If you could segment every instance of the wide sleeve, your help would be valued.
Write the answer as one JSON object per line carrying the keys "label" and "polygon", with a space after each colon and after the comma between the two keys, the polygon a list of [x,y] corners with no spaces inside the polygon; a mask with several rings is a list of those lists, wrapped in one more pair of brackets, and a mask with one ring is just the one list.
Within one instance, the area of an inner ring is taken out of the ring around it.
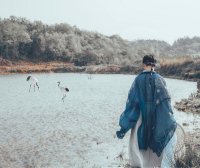
{"label": "wide sleeve", "polygon": [[120,117],[119,124],[122,130],[126,133],[129,129],[134,128],[139,117],[140,112],[139,103],[138,87],[137,84],[137,78],[136,78],[131,87],[129,92],[128,97],[126,104],[125,110],[123,112]]}
{"label": "wide sleeve", "polygon": [[177,124],[173,114],[173,112],[171,104],[171,98],[167,88],[165,80],[161,77],[157,78],[156,77],[155,84],[156,93],[155,91],[156,105],[156,110],[155,115],[156,113],[156,119],[154,132],[153,139],[153,143],[152,148],[153,146],[153,151],[157,153],[158,156],[160,156],[163,150],[167,144],[174,134],[175,130],[176,130]]}

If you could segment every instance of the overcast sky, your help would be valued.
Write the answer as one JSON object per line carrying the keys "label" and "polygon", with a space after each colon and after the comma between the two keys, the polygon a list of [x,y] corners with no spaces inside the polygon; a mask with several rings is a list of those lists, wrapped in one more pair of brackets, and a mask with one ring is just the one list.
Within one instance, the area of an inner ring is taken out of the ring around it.
{"label": "overcast sky", "polygon": [[71,25],[75,25],[82,29],[94,31],[107,35],[117,34],[124,38],[129,40],[146,39],[154,39],[163,40],[171,43],[178,38],[187,36],[191,37],[196,36],[200,36],[200,0],[0,0],[0,17],[3,18],[13,15],[27,18],[32,21],[36,20],[40,20],[45,23],[50,24],[65,22]]}

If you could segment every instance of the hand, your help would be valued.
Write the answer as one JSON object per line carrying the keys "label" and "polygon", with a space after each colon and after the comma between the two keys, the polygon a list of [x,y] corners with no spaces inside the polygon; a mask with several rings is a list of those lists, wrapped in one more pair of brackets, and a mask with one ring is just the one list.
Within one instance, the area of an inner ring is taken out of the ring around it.
{"label": "hand", "polygon": [[124,135],[125,137],[125,133],[126,132],[122,131],[122,128],[121,130],[116,132],[116,134],[119,139],[123,139]]}

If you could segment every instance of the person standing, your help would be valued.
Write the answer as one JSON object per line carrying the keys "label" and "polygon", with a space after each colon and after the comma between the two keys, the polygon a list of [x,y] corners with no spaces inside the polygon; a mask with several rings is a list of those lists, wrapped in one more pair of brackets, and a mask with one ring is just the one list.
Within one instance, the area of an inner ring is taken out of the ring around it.
{"label": "person standing", "polygon": [[[156,60],[153,55],[145,55],[142,62],[144,70],[136,77],[130,89],[127,100],[125,109],[121,115],[119,121],[120,130],[116,132],[117,137],[121,140],[130,129],[131,131],[129,146],[129,162],[132,167],[139,167],[143,168],[150,167],[161,167],[163,156],[164,151],[166,151],[166,148],[172,147],[172,141],[174,141],[174,135],[177,125],[177,124],[174,118],[173,111],[171,105],[171,100],[170,96],[166,87],[166,83],[162,76],[154,71]],[[168,153],[168,159],[173,160],[173,150],[169,150]]]}

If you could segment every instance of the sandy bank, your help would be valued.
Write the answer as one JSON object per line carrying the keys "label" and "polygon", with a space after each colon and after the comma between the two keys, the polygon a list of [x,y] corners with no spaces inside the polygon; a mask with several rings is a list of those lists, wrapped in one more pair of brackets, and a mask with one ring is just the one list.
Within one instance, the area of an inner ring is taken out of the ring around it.
{"label": "sandy bank", "polygon": [[56,61],[52,62],[37,62],[37,63],[22,61],[12,62],[4,59],[0,59],[0,74],[2,75],[6,74],[21,73],[45,73],[56,72],[54,73],[61,72],[75,72],[94,73],[101,73],[103,74],[108,73],[112,74],[129,73],[137,73],[140,69],[137,67],[139,66],[128,66],[110,65],[112,64],[106,65],[97,65],[79,66],[75,66],[73,63],[61,62]]}

